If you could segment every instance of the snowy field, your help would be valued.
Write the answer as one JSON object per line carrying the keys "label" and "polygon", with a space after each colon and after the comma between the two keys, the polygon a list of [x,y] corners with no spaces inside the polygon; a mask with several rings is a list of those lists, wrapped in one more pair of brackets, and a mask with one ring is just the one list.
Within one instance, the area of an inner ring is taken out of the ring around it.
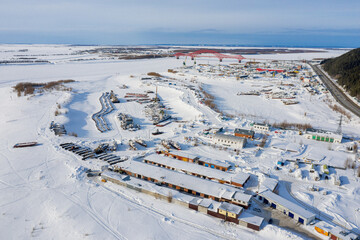
{"label": "snowy field", "polygon": [[[297,198],[331,216],[351,229],[360,229],[360,201],[360,183],[353,170],[331,169],[332,173],[342,176],[343,184],[339,187],[325,180],[319,182],[310,179],[308,165],[300,165],[304,176],[300,179],[287,171],[294,166],[290,162],[278,171],[272,169],[277,158],[291,159],[315,156],[320,163],[343,165],[343,160],[356,157],[345,149],[354,142],[350,139],[341,144],[333,144],[330,149],[328,144],[305,139],[295,131],[270,132],[265,148],[258,153],[256,145],[261,140],[255,139],[237,155],[206,146],[192,147],[183,137],[198,137],[207,140],[201,133],[205,128],[222,126],[230,132],[237,127],[249,128],[251,122],[267,120],[271,123],[286,120],[290,122],[303,122],[335,131],[338,123],[339,114],[330,109],[323,99],[332,99],[330,93],[312,96],[303,89],[299,90],[299,104],[287,106],[277,100],[264,98],[260,96],[237,96],[237,92],[257,89],[253,85],[269,85],[262,79],[258,83],[210,77],[182,69],[182,60],[171,58],[132,60],[116,60],[99,57],[95,54],[74,54],[79,51],[95,48],[57,45],[0,45],[0,61],[21,57],[35,57],[47,60],[52,63],[0,65],[0,108],[2,112],[0,120],[0,228],[2,239],[246,239],[305,239],[306,235],[266,223],[259,232],[233,224],[226,223],[216,218],[109,183],[104,184],[86,177],[86,168],[98,170],[105,164],[97,160],[83,161],[73,153],[62,150],[59,143],[74,142],[94,148],[100,143],[113,140],[123,143],[114,154],[121,156],[136,157],[146,151],[153,152],[160,139],[166,138],[178,141],[184,149],[198,155],[225,160],[257,176],[266,172],[280,180],[291,182],[291,190]],[[144,104],[125,101],[124,95],[129,92],[133,93],[156,92],[156,84],[159,97],[172,117],[176,117],[179,122],[174,122],[160,129],[166,133],[157,137],[150,135],[156,128],[144,113]],[[64,84],[73,91],[53,91],[18,97],[12,87],[21,82],[41,83],[72,78],[76,82]],[[111,90],[120,98],[120,103],[114,104],[115,110],[104,117],[112,129],[104,133],[98,131],[91,116],[102,108],[98,99],[102,93]],[[228,121],[222,121],[215,112],[199,102],[184,84],[197,85],[189,80],[195,77],[197,83],[202,83],[205,90],[215,96],[215,102],[222,111],[239,116]],[[347,50],[324,50],[319,53],[312,53],[244,56],[251,59],[299,60],[342,55]],[[360,131],[358,118],[352,115],[351,119],[343,119],[343,135],[359,140]],[[141,126],[140,130],[132,132],[121,129],[117,116],[120,112],[132,115],[135,123]],[[179,83],[175,86],[162,82],[142,81],[148,72],[156,72]],[[51,121],[62,124],[68,132],[75,132],[79,136],[55,136],[49,128]],[[149,147],[133,151],[127,150],[127,141],[139,136],[148,142]],[[29,148],[12,148],[15,143],[37,141],[37,146]],[[294,153],[273,148],[271,144],[292,145]],[[214,59],[197,59],[197,63],[218,66],[219,62]],[[316,185],[329,192],[326,196],[319,192],[310,192],[307,187]],[[60,115],[53,115],[60,104]],[[178,70],[178,73],[169,73],[168,69]],[[223,65],[235,62],[224,60]],[[119,87],[125,84],[129,88],[123,89]]]}

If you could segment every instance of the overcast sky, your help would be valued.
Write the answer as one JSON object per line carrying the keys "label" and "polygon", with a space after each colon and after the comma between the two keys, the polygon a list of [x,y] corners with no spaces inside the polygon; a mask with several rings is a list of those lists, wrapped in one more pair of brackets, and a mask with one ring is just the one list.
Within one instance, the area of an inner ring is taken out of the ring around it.
{"label": "overcast sky", "polygon": [[113,0],[58,0],[54,1],[36,0],[0,0],[0,43],[61,43],[84,44],[233,44],[279,46],[283,45],[294,46],[323,46],[360,47],[360,0],[304,0],[300,1],[282,0],[215,0],[133,0],[129,1]]}

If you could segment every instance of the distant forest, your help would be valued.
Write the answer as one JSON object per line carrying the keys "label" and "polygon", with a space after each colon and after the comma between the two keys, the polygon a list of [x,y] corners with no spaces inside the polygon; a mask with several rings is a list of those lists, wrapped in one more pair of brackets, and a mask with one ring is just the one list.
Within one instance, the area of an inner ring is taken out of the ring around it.
{"label": "distant forest", "polygon": [[354,96],[360,99],[360,48],[357,48],[346,53],[338,57],[330,59],[324,60],[322,64],[325,71],[327,71],[329,75],[338,80],[339,84],[345,87],[345,89],[349,92],[351,96]]}

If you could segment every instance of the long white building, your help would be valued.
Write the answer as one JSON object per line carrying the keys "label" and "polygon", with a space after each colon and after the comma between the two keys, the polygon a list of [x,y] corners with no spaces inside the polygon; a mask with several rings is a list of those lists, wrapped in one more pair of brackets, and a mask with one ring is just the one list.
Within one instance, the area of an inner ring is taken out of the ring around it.
{"label": "long white building", "polygon": [[209,198],[220,202],[225,201],[240,205],[246,208],[250,205],[252,195],[247,194],[237,188],[208,180],[166,169],[167,168],[158,167],[133,160],[131,161],[127,161],[115,164],[113,168],[117,171],[125,173],[128,175],[149,181],[159,184],[198,196],[205,198]]}
{"label": "long white building", "polygon": [[206,179],[213,180],[217,181],[221,183],[225,183],[240,187],[243,187],[245,183],[249,180],[250,174],[244,172],[240,172],[235,174],[234,173],[226,172],[211,168],[206,167],[196,164],[183,161],[179,161],[159,154],[152,154],[144,157],[144,162],[165,168],[177,171],[186,173],[187,174],[192,175]]}

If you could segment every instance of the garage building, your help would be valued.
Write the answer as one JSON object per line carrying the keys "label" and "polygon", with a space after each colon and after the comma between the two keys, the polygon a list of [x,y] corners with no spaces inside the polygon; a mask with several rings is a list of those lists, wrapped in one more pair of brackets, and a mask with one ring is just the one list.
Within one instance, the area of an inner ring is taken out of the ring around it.
{"label": "garage building", "polygon": [[302,224],[308,225],[309,223],[315,219],[316,215],[313,213],[288,200],[276,194],[269,190],[264,191],[258,194],[258,199],[265,203],[265,204],[269,204],[272,208],[276,209],[282,212],[286,215]]}

